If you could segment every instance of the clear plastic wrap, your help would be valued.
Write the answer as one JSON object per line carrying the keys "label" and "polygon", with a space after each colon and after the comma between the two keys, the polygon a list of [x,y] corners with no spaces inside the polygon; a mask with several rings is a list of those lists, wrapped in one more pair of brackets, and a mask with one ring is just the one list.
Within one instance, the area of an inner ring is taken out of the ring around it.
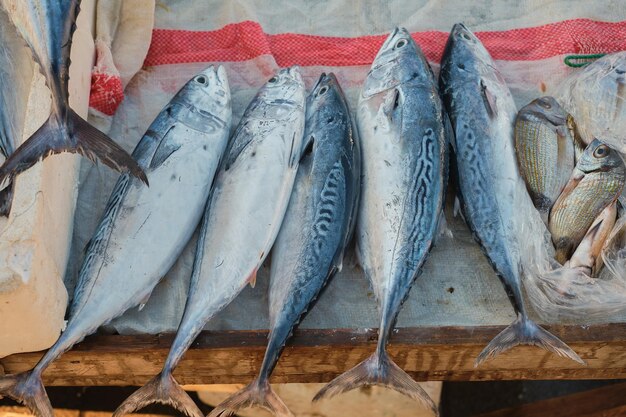
{"label": "clear plastic wrap", "polygon": [[[554,249],[549,231],[543,222],[537,222],[534,207],[520,207],[520,218],[524,219],[521,229],[521,239],[526,271],[524,287],[534,309],[543,320],[553,322],[566,322],[587,323],[605,321],[612,316],[626,312],[626,234],[626,218],[622,209],[618,208],[618,218],[603,246],[599,262],[604,265],[596,277],[591,277],[585,269],[562,266],[554,259]],[[606,56],[575,72],[565,79],[554,95],[558,101],[573,117],[582,140],[588,145],[595,137],[620,152],[623,160],[626,152],[626,66],[626,51]]]}

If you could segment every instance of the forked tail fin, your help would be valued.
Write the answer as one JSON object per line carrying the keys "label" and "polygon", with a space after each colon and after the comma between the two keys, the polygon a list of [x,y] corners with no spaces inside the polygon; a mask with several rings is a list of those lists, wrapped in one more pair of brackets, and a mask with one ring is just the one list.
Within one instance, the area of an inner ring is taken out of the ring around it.
{"label": "forked tail fin", "polygon": [[119,172],[127,172],[140,179],[147,185],[148,181],[144,172],[134,159],[122,148],[103,133],[76,114],[73,110],[69,109],[67,126],[61,126],[57,117],[54,113],[31,137],[22,144],[11,154],[0,168],[0,189],[5,188],[14,178],[18,174],[33,166],[39,161],[50,155],[65,152],[78,153],[95,162],[97,160]]}
{"label": "forked tail fin", "polygon": [[126,399],[113,413],[113,417],[120,417],[134,412],[151,404],[158,403],[168,405],[190,417],[204,417],[204,415],[192,399],[174,379],[171,373],[160,373],[146,384]]}
{"label": "forked tail fin", "polygon": [[428,394],[424,391],[420,385],[416,382],[390,359],[386,352],[381,353],[375,352],[373,355],[350,370],[339,376],[322,388],[316,395],[312,401],[316,401],[349,391],[362,386],[375,385],[383,386],[392,389],[418,401],[427,408],[438,414],[438,408]]}
{"label": "forked tail fin", "polygon": [[40,376],[31,371],[15,375],[11,375],[0,377],[0,396],[7,396],[24,405],[37,417],[54,417],[53,410]]}
{"label": "forked tail fin", "polygon": [[293,417],[293,415],[283,402],[272,389],[268,381],[261,381],[257,379],[247,386],[229,397],[219,405],[215,407],[208,417],[225,417],[232,416],[236,411],[255,406],[263,408],[267,410],[277,417]]}
{"label": "forked tail fin", "polygon": [[494,357],[503,352],[519,345],[528,345],[537,346],[563,357],[571,359],[585,366],[585,362],[566,344],[558,338],[540,327],[530,319],[519,313],[517,319],[500,333],[484,348],[475,361],[475,367],[487,360]]}

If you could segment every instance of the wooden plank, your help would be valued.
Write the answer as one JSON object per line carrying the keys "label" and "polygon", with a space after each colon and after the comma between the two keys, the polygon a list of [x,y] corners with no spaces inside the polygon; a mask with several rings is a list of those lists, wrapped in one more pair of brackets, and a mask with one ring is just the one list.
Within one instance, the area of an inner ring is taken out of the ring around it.
{"label": "wooden plank", "polygon": [[[111,417],[112,412],[66,409],[59,409],[55,408],[54,411],[55,417]],[[12,406],[2,406],[0,409],[0,417],[17,417],[32,416],[32,414],[26,407]],[[138,417],[166,417],[170,415],[155,414],[144,414],[134,413],[131,415]],[[173,413],[171,415],[177,415]]]}
{"label": "wooden plank", "polygon": [[541,417],[545,416],[556,417],[601,417],[622,416],[626,415],[626,383],[619,383],[574,394],[562,396],[519,406],[495,411],[478,415],[474,417]]}
{"label": "wooden plank", "polygon": [[[313,403],[311,399],[325,384],[274,384],[272,388],[285,403],[295,417],[327,417],[333,416],[351,417],[374,416],[413,417],[434,417],[434,413],[428,409],[417,405],[414,400],[395,391],[381,387],[372,387],[350,391],[340,396],[323,401]],[[238,390],[242,386],[236,385],[214,385],[206,386],[206,390],[198,391],[198,397],[202,402],[211,406],[215,406],[221,403],[229,396]],[[439,405],[443,382],[425,382],[420,384],[435,403]],[[272,414],[258,407],[237,410],[237,417],[272,417]]]}
{"label": "wooden plank", "polygon": [[[587,326],[546,326],[550,331],[571,345],[588,364],[583,366],[535,347],[517,347],[476,369],[473,364],[476,357],[488,342],[501,330],[503,326],[416,328],[402,328],[395,331],[389,351],[396,362],[417,380],[499,380],[522,379],[593,379],[626,378],[626,323]],[[159,372],[169,349],[173,335],[138,336],[98,335],[90,337],[52,364],[44,376],[46,385],[140,385]],[[368,329],[319,330],[299,329],[285,350],[271,381],[278,383],[301,382],[325,382],[353,366],[373,352],[376,339],[376,330]],[[248,383],[255,375],[261,363],[267,339],[267,331],[205,331],[198,338],[176,371],[175,376],[182,384],[209,384]],[[21,372],[33,367],[42,353],[24,353],[3,358],[0,363],[7,373]]]}

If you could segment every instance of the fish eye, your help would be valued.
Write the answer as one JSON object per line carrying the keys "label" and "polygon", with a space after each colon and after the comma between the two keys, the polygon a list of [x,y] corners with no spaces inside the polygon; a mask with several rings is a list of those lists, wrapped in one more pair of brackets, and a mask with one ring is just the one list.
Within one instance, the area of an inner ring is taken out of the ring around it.
{"label": "fish eye", "polygon": [[601,145],[597,147],[593,154],[594,157],[599,158],[603,158],[607,156],[609,154],[610,150],[607,145]]}
{"label": "fish eye", "polygon": [[543,101],[543,100],[539,102],[542,107],[546,109],[551,109],[551,104],[549,102],[545,101]]}
{"label": "fish eye", "polygon": [[271,83],[275,83],[279,80],[278,79],[275,75],[274,77],[270,78],[268,82]]}
{"label": "fish eye", "polygon": [[208,81],[206,77],[202,75],[198,75],[200,76],[195,77],[195,81],[200,84],[205,85],[205,86],[208,85]]}
{"label": "fish eye", "polygon": [[327,86],[323,86],[320,90],[318,94],[318,96],[324,95],[328,90],[328,87]]}
{"label": "fish eye", "polygon": [[471,37],[466,33],[462,33],[461,35],[464,39],[469,40],[471,40]]}
{"label": "fish eye", "polygon": [[404,47],[407,43],[407,40],[405,39],[401,39],[396,43],[395,48],[400,48]]}

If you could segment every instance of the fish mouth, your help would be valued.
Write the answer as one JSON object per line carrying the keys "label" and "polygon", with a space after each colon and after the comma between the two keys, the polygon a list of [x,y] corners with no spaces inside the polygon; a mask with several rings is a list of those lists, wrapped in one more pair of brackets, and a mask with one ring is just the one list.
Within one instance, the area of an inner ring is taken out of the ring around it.
{"label": "fish mouth", "polygon": [[300,70],[300,66],[296,65],[295,65],[288,68],[281,70],[281,74],[284,71],[288,76],[298,82],[303,84],[303,82]]}
{"label": "fish mouth", "polygon": [[327,76],[325,72],[323,72],[318,79],[315,85],[313,86],[311,94],[314,94],[318,89],[324,82],[326,80]]}
{"label": "fish mouth", "polygon": [[456,35],[461,35],[461,36],[464,40],[469,41],[475,40],[477,39],[475,35],[473,33],[464,23],[460,22],[456,23],[455,23],[452,29],[452,33]]}

